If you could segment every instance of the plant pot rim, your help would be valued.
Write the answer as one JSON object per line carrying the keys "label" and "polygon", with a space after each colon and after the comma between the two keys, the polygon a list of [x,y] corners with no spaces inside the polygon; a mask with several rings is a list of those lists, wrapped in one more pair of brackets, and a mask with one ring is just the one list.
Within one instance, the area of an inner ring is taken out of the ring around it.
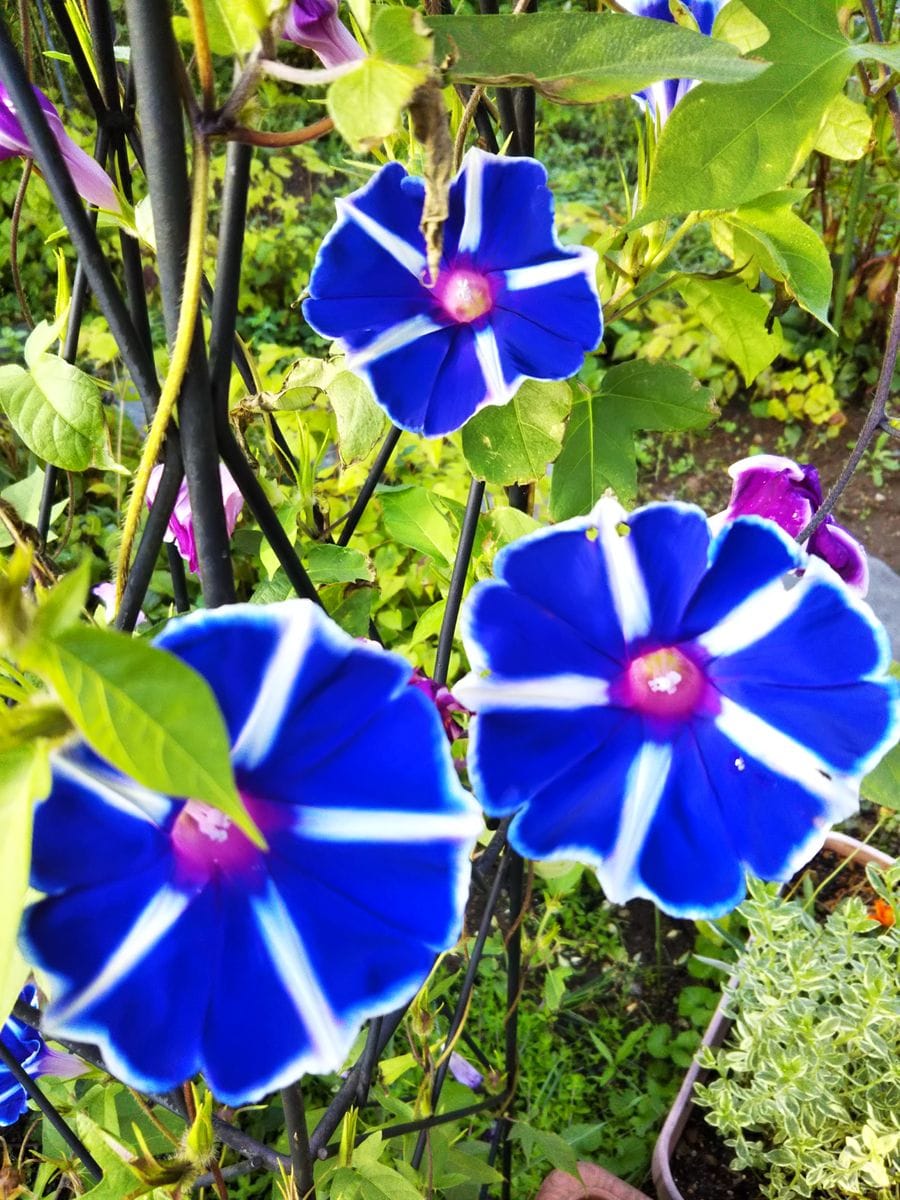
{"label": "plant pot rim", "polygon": [[554,1170],[545,1178],[534,1200],[651,1200],[648,1196],[602,1167],[588,1162],[579,1162],[578,1166],[582,1179],[581,1183],[571,1175],[561,1170]]}
{"label": "plant pot rim", "polygon": [[[658,1200],[685,1200],[674,1180],[671,1167],[673,1154],[693,1108],[693,1090],[695,1082],[704,1075],[695,1056],[687,1072],[658,1137],[652,1157],[652,1177]],[[848,835],[832,832],[824,841],[822,849],[830,850],[846,859],[854,858],[863,866],[872,863],[885,867],[892,865],[895,860],[891,856]],[[730,1028],[731,1020],[726,1012],[727,995],[736,983],[736,976],[732,975],[724,986],[722,996],[702,1040],[702,1045],[715,1049],[723,1042]]]}

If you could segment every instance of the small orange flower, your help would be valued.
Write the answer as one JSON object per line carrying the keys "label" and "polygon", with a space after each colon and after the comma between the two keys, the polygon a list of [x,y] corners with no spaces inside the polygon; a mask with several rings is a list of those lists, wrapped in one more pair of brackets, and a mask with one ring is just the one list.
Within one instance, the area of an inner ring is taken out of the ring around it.
{"label": "small orange flower", "polygon": [[880,897],[875,899],[871,911],[871,917],[885,927],[892,927],[895,923],[896,919],[893,907],[886,901]]}

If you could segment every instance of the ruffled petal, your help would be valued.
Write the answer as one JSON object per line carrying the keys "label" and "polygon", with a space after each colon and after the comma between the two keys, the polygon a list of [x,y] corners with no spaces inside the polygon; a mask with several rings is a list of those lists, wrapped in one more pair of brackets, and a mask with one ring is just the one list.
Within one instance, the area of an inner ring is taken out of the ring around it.
{"label": "ruffled petal", "polygon": [[474,331],[469,325],[440,328],[394,352],[366,363],[365,372],[375,394],[393,422],[401,428],[429,437],[440,436],[459,428],[480,408],[494,399],[476,350]]}
{"label": "ruffled petal", "polygon": [[567,379],[581,368],[586,353],[596,349],[602,335],[602,323],[598,301],[584,276],[584,272],[540,287],[532,287],[517,291],[503,290],[490,317],[498,344],[505,377],[510,384],[525,378],[554,380]]}
{"label": "ruffled petal", "polygon": [[809,553],[823,559],[859,596],[865,596],[868,590],[869,580],[869,570],[866,552],[862,544],[845,529],[827,517],[825,522],[812,534],[807,547]]}
{"label": "ruffled petal", "polygon": [[855,601],[847,590],[810,572],[786,595],[795,600],[783,619],[767,635],[709,664],[709,677],[722,694],[816,754],[825,769],[841,775],[861,775],[874,766],[896,737],[898,730],[896,707],[900,688],[895,681],[874,678],[883,672],[890,658],[885,632],[862,602]]}
{"label": "ruffled petal", "polygon": [[680,632],[683,639],[706,633],[728,617],[745,630],[745,642],[753,641],[756,634],[747,622],[757,615],[764,624],[770,598],[774,604],[786,573],[804,564],[803,552],[772,523],[753,517],[743,517],[726,526],[716,538],[711,548],[709,570],[699,584],[685,611]]}
{"label": "ruffled petal", "polygon": [[451,205],[465,213],[458,240],[445,245],[445,257],[458,252],[472,255],[474,261],[482,271],[499,271],[541,262],[572,254],[561,246],[554,233],[554,200],[547,183],[547,170],[538,160],[525,157],[499,157],[472,146],[466,153],[461,170],[451,187]]}
{"label": "ruffled petal", "polygon": [[[581,729],[570,731],[566,743],[571,757],[563,770],[541,782],[550,760],[545,757],[533,778],[536,785],[527,804],[511,823],[509,834],[511,844],[524,856],[539,859],[577,859],[592,865],[602,871],[605,859],[612,852],[621,828],[629,778],[644,740],[640,722],[631,714],[615,709],[585,711],[579,714]],[[559,732],[571,723],[554,715],[546,723]],[[578,742],[589,747],[583,757],[576,757]]]}
{"label": "ruffled petal", "polygon": [[168,851],[168,840],[160,827],[175,809],[174,803],[129,781],[82,745],[53,757],[53,788],[49,797],[35,808],[35,827],[32,863],[32,886],[50,895],[70,888],[117,880],[139,872],[162,870]]}
{"label": "ruffled petal", "polygon": [[702,510],[686,505],[669,504],[665,506],[650,506],[638,510],[627,518],[629,537],[645,587],[650,609],[654,640],[662,644],[679,640],[684,613],[708,568],[708,558],[711,539],[707,520]]}

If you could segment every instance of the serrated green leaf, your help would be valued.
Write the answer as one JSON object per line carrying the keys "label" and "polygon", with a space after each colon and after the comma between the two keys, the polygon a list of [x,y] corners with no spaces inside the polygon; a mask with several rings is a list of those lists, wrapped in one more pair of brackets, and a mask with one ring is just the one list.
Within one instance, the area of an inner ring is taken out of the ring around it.
{"label": "serrated green leaf", "polygon": [[851,99],[841,92],[829,106],[824,116],[815,144],[815,150],[841,161],[854,161],[865,153],[872,135],[872,120],[863,104]]}
{"label": "serrated green leaf", "polygon": [[33,804],[47,796],[50,788],[50,775],[46,748],[39,742],[33,741],[23,745],[11,746],[0,753],[0,1021],[5,1021],[25,980],[28,970],[18,951],[16,941],[30,874],[32,816]]}
{"label": "serrated green leaf", "polygon": [[578,1157],[575,1149],[559,1135],[545,1130],[538,1129],[521,1121],[514,1121],[510,1133],[510,1137],[520,1142],[529,1157],[536,1151],[554,1167],[565,1172],[580,1181],[578,1166]]}
{"label": "serrated green leaf", "polygon": [[647,198],[634,224],[693,211],[730,209],[783,186],[792,177],[815,143],[825,114],[856,63],[870,56],[886,63],[900,58],[898,48],[848,42],[837,23],[837,5],[829,0],[744,0],[744,6],[771,34],[759,52],[771,65],[763,75],[739,86],[697,87],[679,102],[663,128],[655,156]]}
{"label": "serrated green leaf", "polygon": [[[210,48],[214,54],[226,56],[244,55],[253,50],[259,39],[259,34],[282,5],[281,0],[202,0]],[[176,37],[188,44],[193,44],[193,34],[190,21],[184,17],[177,16],[172,19]]]}
{"label": "serrated green leaf", "polygon": [[791,210],[804,194],[786,189],[761,198],[730,213],[723,213],[719,220],[742,234],[741,249],[749,248],[756,258],[761,269],[773,279],[783,281],[800,305],[815,316],[829,328],[828,313],[831,301],[833,274],[829,254],[821,237]]}
{"label": "serrated green leaf", "polygon": [[371,572],[365,555],[360,550],[328,544],[312,544],[306,552],[306,567],[310,578],[314,584],[352,583],[371,580]]}
{"label": "serrated green leaf", "polygon": [[376,402],[368,385],[365,381],[349,371],[342,371],[331,379],[325,389],[336,415],[339,447],[342,460],[347,463],[359,460],[367,454],[386,430],[388,423],[386,415]]}
{"label": "serrated green leaf", "polygon": [[361,61],[358,67],[337,79],[330,85],[327,96],[327,107],[337,129],[354,149],[364,150],[376,147],[399,128],[402,113],[409,103],[416,89],[429,77],[424,69],[388,63],[374,56]]}
{"label": "serrated green leaf", "polygon": [[383,507],[385,526],[389,536],[401,544],[412,548],[446,566],[452,564],[455,554],[454,536],[441,498],[424,488],[410,485],[394,488],[383,488],[378,491],[378,497]]}
{"label": "serrated green leaf", "polygon": [[722,350],[739,368],[746,384],[752,383],[763,369],[770,364],[782,349],[781,329],[776,325],[771,333],[765,328],[770,306],[763,297],[749,291],[741,281],[736,279],[709,280],[692,277],[678,283],[678,290],[688,307],[717,338]]}
{"label": "serrated green leaf", "polygon": [[188,797],[208,803],[224,812],[257,842],[260,838],[237,793],[230,762],[229,739],[220,710],[206,681],[178,658],[147,643],[110,630],[76,627],[55,636],[32,640],[23,653],[23,664],[50,684],[70,718],[93,749],[121,771],[152,790],[176,797]]}
{"label": "serrated green leaf", "polygon": [[467,422],[462,431],[462,445],[467,464],[475,476],[500,485],[532,482],[544,476],[547,466],[558,456],[562,443],[565,420],[571,408],[571,392],[566,382],[543,382],[526,379],[508,405],[486,407]]}
{"label": "serrated green leaf", "polygon": [[900,742],[898,742],[872,771],[864,777],[860,786],[860,794],[872,803],[894,811],[900,811]]}
{"label": "serrated green leaf", "polygon": [[426,23],[436,34],[436,62],[450,58],[449,76],[453,81],[499,85],[528,84],[547,97],[561,103],[588,103],[628,95],[662,79],[686,76],[723,84],[752,79],[765,70],[765,63],[742,60],[734,47],[664,21],[606,13],[559,12],[538,12],[523,20],[511,14],[479,16],[468,15],[427,17]]}
{"label": "serrated green leaf", "polygon": [[86,602],[90,583],[90,560],[86,558],[75,569],[64,576],[47,592],[41,597],[41,601],[35,616],[35,631],[39,637],[53,636],[76,624],[80,618]]}
{"label": "serrated green leaf", "polygon": [[[36,467],[31,473],[4,488],[0,494],[15,510],[19,517],[28,524],[36,525],[39,515],[45,477],[45,471],[40,467]],[[48,533],[48,541],[55,539],[57,535],[52,529],[52,525],[67,507],[68,501],[64,499],[54,504],[51,509],[51,529]],[[0,549],[8,548],[14,543],[5,526],[0,526]]]}
{"label": "serrated green leaf", "polygon": [[0,366],[0,403],[16,432],[29,449],[46,462],[65,470],[82,471],[90,465],[95,450],[103,444],[105,429],[99,388],[87,374],[56,356],[44,355],[36,359],[30,371],[14,365]]}
{"label": "serrated green leaf", "polygon": [[612,488],[624,504],[630,502],[635,496],[637,473],[634,440],[634,430],[679,430],[704,428],[718,413],[711,391],[700,386],[687,371],[670,363],[632,362],[608,370],[596,395],[574,404],[561,453],[554,468],[551,483],[551,516],[557,521],[588,513],[607,488]]}
{"label": "serrated green leaf", "polygon": [[383,60],[397,65],[413,67],[424,67],[431,64],[433,57],[433,34],[417,10],[403,7],[383,7],[378,9],[372,26],[371,37],[374,54]]}

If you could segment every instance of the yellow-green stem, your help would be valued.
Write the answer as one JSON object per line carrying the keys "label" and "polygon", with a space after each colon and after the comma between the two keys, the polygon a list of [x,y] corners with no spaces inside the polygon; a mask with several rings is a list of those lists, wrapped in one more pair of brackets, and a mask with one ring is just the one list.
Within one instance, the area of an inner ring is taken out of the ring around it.
{"label": "yellow-green stem", "polygon": [[671,253],[675,247],[690,230],[704,218],[704,214],[699,212],[689,214],[651,260],[644,264],[644,273],[658,268]]}
{"label": "yellow-green stem", "polygon": [[192,201],[188,248],[183,291],[177,328],[168,372],[142,453],[125,519],[116,575],[116,607],[120,606],[151,472],[158,459],[166,433],[186,372],[199,310],[204,247],[206,235],[208,196],[209,152],[207,144],[198,137],[194,147]]}
{"label": "yellow-green stem", "polygon": [[202,0],[185,0],[192,28],[197,69],[200,82],[205,113],[210,114],[215,108],[215,86],[213,65],[210,48],[207,25]]}

